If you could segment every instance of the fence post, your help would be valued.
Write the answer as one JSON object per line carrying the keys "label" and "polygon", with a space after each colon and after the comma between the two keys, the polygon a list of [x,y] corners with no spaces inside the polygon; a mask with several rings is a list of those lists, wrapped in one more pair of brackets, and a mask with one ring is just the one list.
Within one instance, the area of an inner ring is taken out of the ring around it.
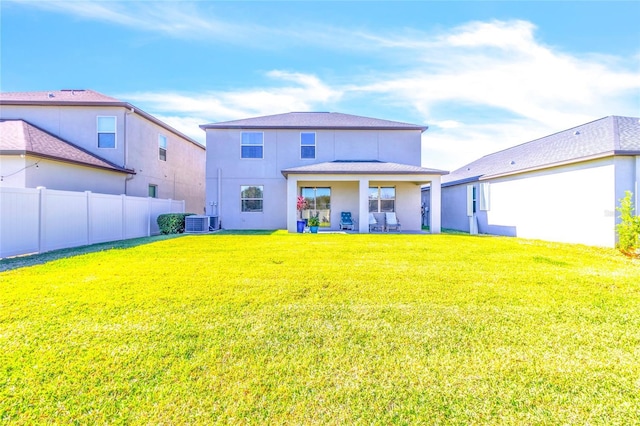
{"label": "fence post", "polygon": [[87,238],[87,245],[93,244],[92,225],[92,219],[93,215],[92,212],[92,208],[91,191],[85,191],[86,201],[87,226],[86,234]]}
{"label": "fence post", "polygon": [[39,194],[39,200],[38,205],[39,203],[38,222],[38,253],[42,253],[44,244],[45,225],[44,222],[43,217],[45,210],[45,196],[46,187],[42,186],[37,187]]}
{"label": "fence post", "polygon": [[126,235],[126,196],[125,194],[121,194],[121,213],[122,221],[121,236],[121,240],[124,240]]}
{"label": "fence post", "polygon": [[152,198],[148,196],[147,201],[148,199],[147,206],[147,237],[151,236],[151,224],[152,204]]}

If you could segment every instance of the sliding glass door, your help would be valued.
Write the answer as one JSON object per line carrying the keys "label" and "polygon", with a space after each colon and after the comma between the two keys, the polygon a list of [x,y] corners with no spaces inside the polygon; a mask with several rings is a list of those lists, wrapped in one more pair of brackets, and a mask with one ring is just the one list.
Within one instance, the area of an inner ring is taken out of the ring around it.
{"label": "sliding glass door", "polygon": [[302,210],[303,218],[307,219],[312,216],[318,215],[321,227],[330,227],[331,224],[330,219],[330,209],[331,187],[303,187],[301,190],[301,195],[306,199],[306,209]]}

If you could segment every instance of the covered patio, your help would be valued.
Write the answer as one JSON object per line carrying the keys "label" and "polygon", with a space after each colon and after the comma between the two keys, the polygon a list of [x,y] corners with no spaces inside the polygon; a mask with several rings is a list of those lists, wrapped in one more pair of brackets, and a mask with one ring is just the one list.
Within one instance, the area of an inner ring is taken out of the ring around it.
{"label": "covered patio", "polygon": [[383,200],[379,203],[392,201],[392,203],[380,208],[391,209],[396,213],[402,224],[402,232],[422,232],[421,197],[421,186],[427,184],[431,185],[430,229],[430,233],[440,233],[441,226],[440,207],[440,186],[441,176],[449,172],[410,165],[377,161],[334,161],[281,170],[287,181],[287,230],[292,233],[297,231],[296,223],[299,217],[296,207],[297,196],[306,188],[328,188],[330,195],[330,211],[327,215],[328,224],[325,230],[338,230],[340,211],[350,211],[356,220],[355,230],[361,233],[369,233],[368,213],[376,206],[376,201],[371,195],[376,193],[376,188],[385,189],[393,188],[393,200]]}

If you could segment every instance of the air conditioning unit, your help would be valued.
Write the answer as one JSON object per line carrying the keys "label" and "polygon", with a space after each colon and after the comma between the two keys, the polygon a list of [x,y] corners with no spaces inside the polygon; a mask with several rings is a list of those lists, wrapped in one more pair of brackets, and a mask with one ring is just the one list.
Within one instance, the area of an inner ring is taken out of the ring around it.
{"label": "air conditioning unit", "polygon": [[209,231],[209,216],[195,215],[185,216],[185,233],[203,233]]}

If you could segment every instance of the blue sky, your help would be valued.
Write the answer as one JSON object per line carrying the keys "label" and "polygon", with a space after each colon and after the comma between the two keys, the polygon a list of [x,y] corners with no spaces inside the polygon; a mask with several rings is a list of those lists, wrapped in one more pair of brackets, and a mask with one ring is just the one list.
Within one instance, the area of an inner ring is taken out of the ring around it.
{"label": "blue sky", "polygon": [[477,157],[609,115],[640,116],[640,1],[506,2],[465,1],[433,2],[229,2],[119,1],[88,2],[0,1],[1,22],[0,87],[3,92],[89,88],[131,103],[204,143],[199,124],[294,111],[333,111],[429,125],[423,136],[423,166],[454,170]]}

